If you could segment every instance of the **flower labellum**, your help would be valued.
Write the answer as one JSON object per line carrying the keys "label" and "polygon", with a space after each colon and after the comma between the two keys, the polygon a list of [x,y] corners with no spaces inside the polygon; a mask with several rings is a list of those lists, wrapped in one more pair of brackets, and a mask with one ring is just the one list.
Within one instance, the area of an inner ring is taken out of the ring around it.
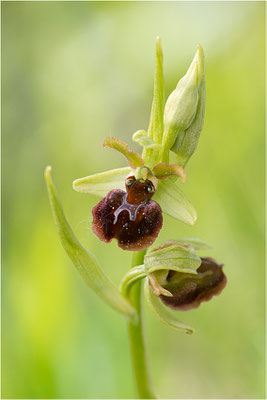
{"label": "flower labellum", "polygon": [[134,175],[126,179],[125,184],[127,192],[117,189],[111,190],[92,210],[93,217],[92,228],[93,232],[98,236],[100,240],[109,243],[113,238],[117,239],[119,247],[125,250],[136,251],[144,250],[148,247],[155,241],[162,226],[163,221],[161,208],[157,202],[151,200],[156,190],[154,185],[150,179],[137,179]]}
{"label": "flower labellum", "polygon": [[201,258],[201,264],[197,270],[197,275],[178,272],[170,270],[169,271],[165,279],[165,283],[160,285],[170,293],[169,297],[161,294],[160,297],[164,304],[173,309],[183,311],[198,308],[201,302],[210,300],[215,295],[219,295],[226,285],[227,279],[222,270],[223,264],[219,265],[214,259],[208,257],[204,258]]}

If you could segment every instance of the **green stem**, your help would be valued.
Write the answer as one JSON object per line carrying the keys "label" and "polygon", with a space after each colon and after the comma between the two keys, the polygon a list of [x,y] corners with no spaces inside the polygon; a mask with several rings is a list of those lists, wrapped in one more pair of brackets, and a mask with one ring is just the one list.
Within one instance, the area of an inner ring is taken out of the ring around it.
{"label": "green stem", "polygon": [[[128,323],[128,328],[132,359],[133,366],[138,395],[140,399],[156,399],[155,395],[152,389],[150,374],[148,364],[146,349],[144,339],[144,335],[142,321],[142,314],[141,291],[141,282],[139,279],[133,286],[130,292],[129,297],[132,304],[136,310],[139,317],[137,325],[130,321]],[[143,264],[146,251],[142,251],[133,253],[132,267]]]}

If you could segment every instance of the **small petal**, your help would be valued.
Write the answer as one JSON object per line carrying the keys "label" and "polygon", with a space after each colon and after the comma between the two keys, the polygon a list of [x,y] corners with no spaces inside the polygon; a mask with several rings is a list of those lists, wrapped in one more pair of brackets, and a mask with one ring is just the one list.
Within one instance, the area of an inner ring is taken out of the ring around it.
{"label": "small petal", "polygon": [[215,260],[207,257],[208,258],[201,258],[201,264],[197,271],[197,275],[184,274],[171,270],[166,278],[167,283],[162,286],[173,294],[173,297],[170,297],[159,295],[164,304],[176,310],[184,310],[184,311],[196,308],[204,301],[208,301],[215,295],[219,295],[225,286],[226,286],[227,280],[222,270],[223,265],[217,264]]}
{"label": "small petal", "polygon": [[125,189],[125,178],[132,170],[129,166],[124,168],[120,168],[111,170],[105,172],[99,173],[82,178],[77,179],[73,182],[73,186],[74,190],[81,193],[85,193],[97,195],[101,197],[106,196],[108,192],[114,189]]}
{"label": "small petal", "polygon": [[170,177],[171,176],[176,176],[181,178],[183,184],[184,182],[185,184],[186,175],[184,170],[181,166],[174,164],[160,163],[156,165],[155,165],[153,169],[153,171],[155,175],[158,179],[165,179]]}
{"label": "small petal", "polygon": [[156,192],[154,196],[154,200],[160,204],[162,211],[184,223],[189,225],[193,225],[197,219],[197,215],[196,211],[194,207],[180,188],[179,188],[177,183],[175,183],[169,179],[158,182],[158,187]]}
{"label": "small petal", "polygon": [[102,146],[107,147],[113,149],[114,149],[122,153],[126,158],[130,167],[134,169],[138,167],[144,166],[144,162],[141,156],[136,152],[131,150],[128,144],[123,141],[113,137],[107,137],[104,142]]}

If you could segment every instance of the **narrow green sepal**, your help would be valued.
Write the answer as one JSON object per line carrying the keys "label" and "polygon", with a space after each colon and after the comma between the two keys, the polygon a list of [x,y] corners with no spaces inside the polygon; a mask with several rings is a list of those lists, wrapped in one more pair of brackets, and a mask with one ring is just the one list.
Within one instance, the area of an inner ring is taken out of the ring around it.
{"label": "narrow green sepal", "polygon": [[186,175],[184,169],[180,166],[175,164],[159,163],[158,164],[154,166],[153,171],[155,175],[158,179],[166,179],[172,176],[176,176],[181,178],[182,183],[185,183]]}
{"label": "narrow green sepal", "polygon": [[158,180],[158,187],[153,199],[160,204],[163,212],[184,223],[189,225],[193,225],[197,219],[197,215],[196,211],[194,207],[183,192],[178,186],[177,182],[173,182],[171,178],[164,180]]}
{"label": "narrow green sepal", "polygon": [[82,178],[76,179],[73,183],[73,189],[78,192],[83,193],[93,194],[102,197],[106,196],[108,192],[114,189],[118,189],[125,190],[125,180],[127,176],[132,170],[129,166],[124,168],[120,168],[111,170],[105,172],[99,173]]}
{"label": "narrow green sepal", "polygon": [[208,250],[212,248],[212,246],[207,242],[201,239],[195,238],[188,238],[184,239],[184,238],[182,239],[177,239],[169,241],[168,243],[179,244],[187,244],[195,250]]}
{"label": "narrow green sepal", "polygon": [[51,168],[49,165],[45,170],[45,178],[51,207],[58,234],[64,249],[89,288],[90,288],[110,306],[132,320],[137,320],[137,314],[135,310],[132,306],[122,295],[109,279],[103,272],[97,262],[96,257],[83,247],[73,232],[65,217],[62,206],[58,197],[57,192],[51,177]]}
{"label": "narrow green sepal", "polygon": [[144,162],[141,156],[136,152],[130,149],[129,145],[123,141],[119,139],[112,137],[107,137],[104,141],[103,146],[106,147],[116,150],[123,154],[126,158],[130,167],[134,169],[136,168],[144,165]]}
{"label": "narrow green sepal", "polygon": [[156,248],[149,251],[146,255],[144,259],[145,271],[149,274],[161,270],[173,270],[179,272],[193,274],[197,274],[196,270],[201,265],[201,259],[197,255],[192,247],[186,246],[182,244],[171,244],[170,246],[168,241],[167,243],[168,245],[164,244]]}
{"label": "narrow green sepal", "polygon": [[[156,37],[156,56],[155,65],[154,84],[154,88],[152,105],[149,125],[148,130],[148,136],[153,140],[155,144],[160,145],[162,140],[163,130],[163,120],[164,98],[164,91],[163,68],[163,56],[161,42],[160,37]],[[159,154],[159,148],[151,147],[144,147],[142,156],[145,162],[145,165],[151,167],[156,164],[159,160],[158,158]]]}
{"label": "narrow green sepal", "polygon": [[164,98],[163,87],[164,82],[163,79],[163,56],[161,42],[160,37],[156,37],[156,60],[154,80],[154,90],[152,106],[149,126],[148,131],[148,136],[152,138],[154,142],[160,144],[161,142],[163,131],[163,110],[164,104],[163,96]]}
{"label": "narrow green sepal", "polygon": [[146,279],[145,286],[145,293],[147,301],[150,307],[153,312],[161,322],[170,328],[174,329],[175,330],[184,332],[188,334],[190,334],[194,333],[194,329],[184,324],[180,321],[172,316],[167,310],[167,308],[163,305],[162,304],[160,300],[153,292],[150,286],[149,281],[150,280]]}

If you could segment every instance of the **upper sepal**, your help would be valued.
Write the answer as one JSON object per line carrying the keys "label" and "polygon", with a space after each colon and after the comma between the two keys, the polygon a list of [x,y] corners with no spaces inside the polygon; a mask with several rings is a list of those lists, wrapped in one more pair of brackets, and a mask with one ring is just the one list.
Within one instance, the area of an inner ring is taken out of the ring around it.
{"label": "upper sepal", "polygon": [[196,269],[200,266],[201,262],[200,257],[198,257],[193,248],[185,244],[176,242],[167,242],[151,250],[149,250],[144,259],[145,268],[148,273],[149,274],[159,270],[173,270],[184,273],[196,274]]}

